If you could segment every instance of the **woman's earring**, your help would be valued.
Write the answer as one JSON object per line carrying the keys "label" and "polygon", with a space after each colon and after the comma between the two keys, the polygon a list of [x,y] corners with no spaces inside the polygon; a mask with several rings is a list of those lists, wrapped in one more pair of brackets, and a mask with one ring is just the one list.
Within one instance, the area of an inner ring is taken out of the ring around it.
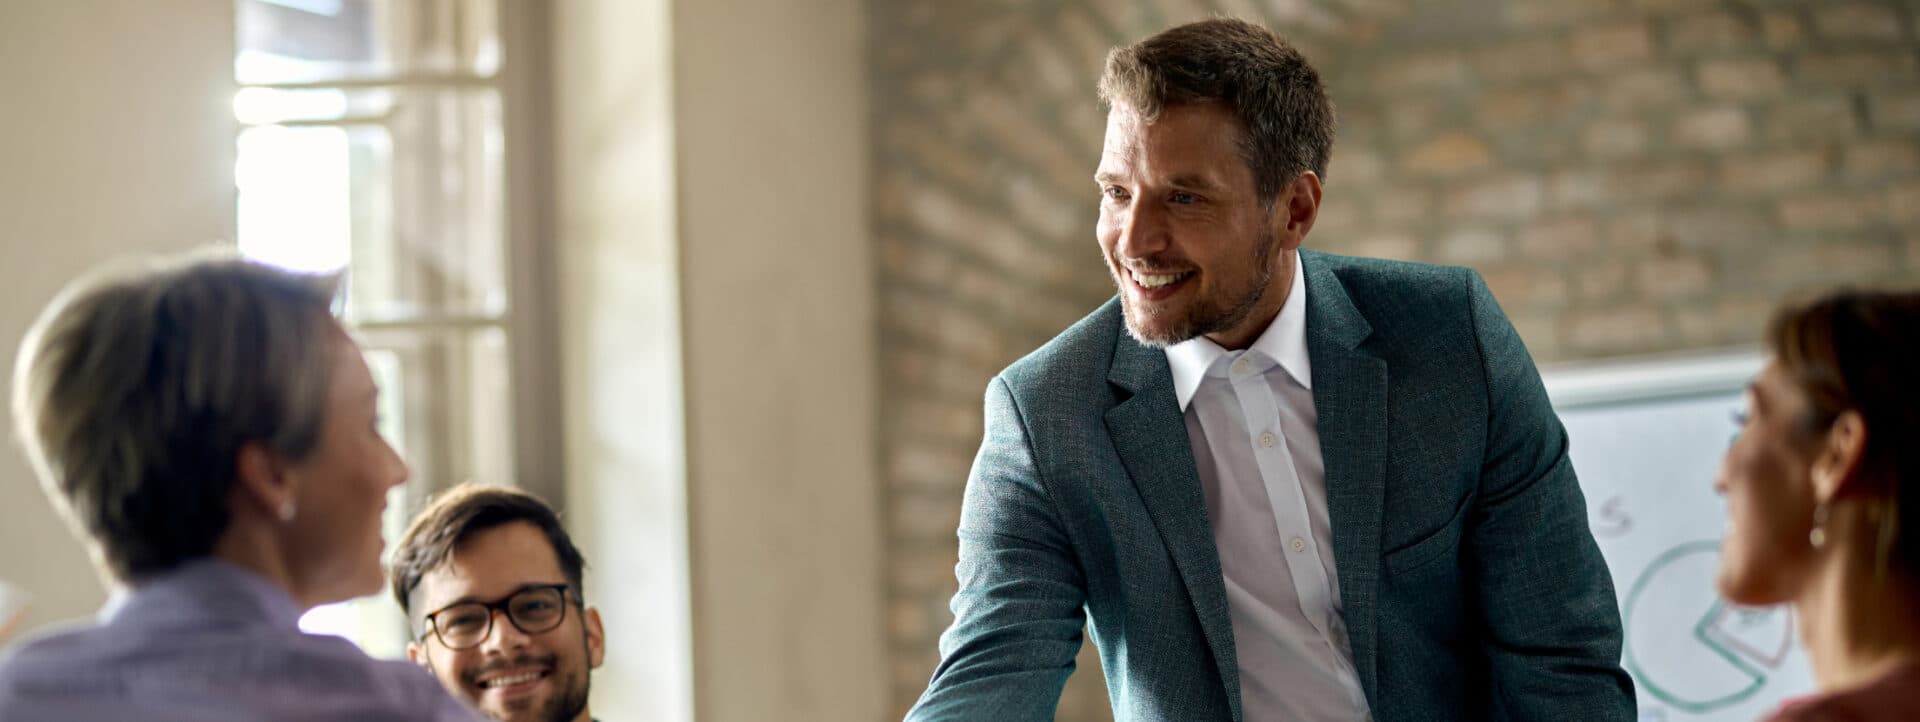
{"label": "woman's earring", "polygon": [[1823,547],[1827,540],[1827,536],[1824,528],[1828,518],[1828,507],[1824,502],[1816,505],[1813,515],[1813,526],[1809,533],[1809,541],[1812,547],[1819,549]]}
{"label": "woman's earring", "polygon": [[279,507],[277,511],[279,519],[283,522],[291,522],[294,518],[297,512],[296,505],[292,499],[286,499]]}

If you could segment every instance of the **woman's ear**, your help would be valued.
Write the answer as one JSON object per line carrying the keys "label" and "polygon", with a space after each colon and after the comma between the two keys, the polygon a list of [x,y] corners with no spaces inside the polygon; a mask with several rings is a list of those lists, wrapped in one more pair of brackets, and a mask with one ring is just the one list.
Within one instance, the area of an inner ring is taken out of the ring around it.
{"label": "woman's ear", "polygon": [[1829,504],[1851,490],[1847,485],[1856,483],[1863,456],[1868,433],[1863,417],[1857,411],[1849,410],[1839,415],[1825,433],[1814,458],[1811,476],[1817,503]]}
{"label": "woman's ear", "polygon": [[256,510],[264,518],[288,521],[297,513],[292,479],[280,457],[258,442],[248,442],[241,447],[236,458],[236,477],[233,491],[235,503],[245,505]]}

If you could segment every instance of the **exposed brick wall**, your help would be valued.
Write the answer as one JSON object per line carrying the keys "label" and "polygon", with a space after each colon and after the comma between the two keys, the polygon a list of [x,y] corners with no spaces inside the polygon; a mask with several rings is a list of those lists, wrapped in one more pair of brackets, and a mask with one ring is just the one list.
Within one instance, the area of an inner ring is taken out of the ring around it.
{"label": "exposed brick wall", "polygon": [[[1920,0],[1421,0],[1035,0],[1023,3],[876,0],[870,7],[874,67],[875,229],[880,261],[883,447],[889,536],[888,620],[898,713],[916,699],[937,661],[936,639],[948,622],[960,492],[980,435],[980,397],[989,376],[1099,304],[1113,292],[1092,237],[1096,198],[1091,181],[1104,121],[1092,91],[1106,49],[1182,21],[1219,13],[1260,19],[1296,40],[1327,76],[1341,122],[1322,217],[1307,243],[1330,251],[1473,266],[1483,273],[1538,358],[1546,362],[1750,343],[1775,300],[1792,291],[1840,283],[1915,283],[1920,271]],[[1089,644],[1061,706],[1061,720],[1107,719],[1104,686]]]}

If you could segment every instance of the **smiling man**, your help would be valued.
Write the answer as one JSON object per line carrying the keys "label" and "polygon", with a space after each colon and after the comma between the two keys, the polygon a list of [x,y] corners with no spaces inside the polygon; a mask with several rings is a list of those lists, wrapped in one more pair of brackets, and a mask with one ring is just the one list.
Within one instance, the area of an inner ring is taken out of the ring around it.
{"label": "smiling man", "polygon": [[1283,38],[1250,23],[1220,19],[1177,27],[1109,54],[1099,93],[1109,106],[1103,151],[1093,177],[1101,200],[1095,233],[1118,296],[994,378],[986,392],[985,433],[961,507],[954,624],[941,639],[942,661],[909,720],[1049,720],[1088,628],[1101,654],[1116,720],[1488,720],[1621,721],[1634,719],[1632,684],[1620,667],[1621,629],[1610,575],[1591,536],[1564,435],[1525,347],[1479,277],[1467,269],[1335,256],[1302,248],[1321,206],[1335,113],[1316,71]]}
{"label": "smiling man", "polygon": [[603,662],[604,636],[598,611],[585,605],[582,581],[584,561],[549,505],[528,493],[504,488],[464,485],[441,494],[411,523],[394,555],[391,589],[408,618],[414,639],[408,645],[409,658],[431,671],[447,689],[501,722],[588,722],[589,674]]}

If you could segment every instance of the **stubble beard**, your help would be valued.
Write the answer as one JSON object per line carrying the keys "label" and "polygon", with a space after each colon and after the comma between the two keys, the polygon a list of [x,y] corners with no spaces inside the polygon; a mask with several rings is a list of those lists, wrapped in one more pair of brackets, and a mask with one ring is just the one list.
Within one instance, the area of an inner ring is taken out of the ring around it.
{"label": "stubble beard", "polygon": [[1274,274],[1273,261],[1277,247],[1272,232],[1261,233],[1260,242],[1255,244],[1253,259],[1255,274],[1251,287],[1229,303],[1216,303],[1214,299],[1198,299],[1188,307],[1183,317],[1156,329],[1148,326],[1142,322],[1149,319],[1159,319],[1175,311],[1163,308],[1149,310],[1137,308],[1127,285],[1126,271],[1116,262],[1109,261],[1110,271],[1122,300],[1121,304],[1127,333],[1139,343],[1150,348],[1162,349],[1201,336],[1231,329],[1249,318],[1263,299]]}

